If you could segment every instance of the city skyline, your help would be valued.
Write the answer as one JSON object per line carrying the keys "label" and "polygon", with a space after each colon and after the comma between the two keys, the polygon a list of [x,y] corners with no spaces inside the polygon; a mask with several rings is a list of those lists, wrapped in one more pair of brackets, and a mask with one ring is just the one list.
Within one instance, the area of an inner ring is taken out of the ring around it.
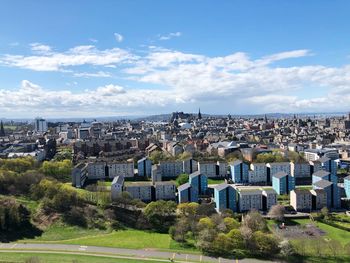
{"label": "city skyline", "polygon": [[309,1],[305,3],[289,2],[274,4],[270,2],[263,5],[260,1],[220,1],[220,5],[207,1],[180,1],[175,3],[155,1],[151,4],[139,1],[118,2],[114,1],[81,1],[56,3],[17,1],[3,1],[0,5],[0,118],[31,118],[42,116],[46,118],[63,117],[138,116],[168,113],[174,111],[197,112],[199,107],[207,114],[243,114],[323,112],[347,112],[350,99],[350,41],[347,37],[350,19],[347,14],[350,4],[344,1]]}

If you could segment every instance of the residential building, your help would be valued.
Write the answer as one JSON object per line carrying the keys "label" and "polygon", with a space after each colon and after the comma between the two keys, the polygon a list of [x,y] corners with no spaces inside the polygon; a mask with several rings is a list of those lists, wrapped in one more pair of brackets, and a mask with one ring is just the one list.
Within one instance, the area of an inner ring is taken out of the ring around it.
{"label": "residential building", "polygon": [[35,119],[34,124],[34,128],[36,132],[43,133],[47,131],[48,129],[48,125],[46,120],[42,118],[39,118],[39,117]]}
{"label": "residential building", "polygon": [[189,182],[191,186],[195,189],[198,194],[199,195],[203,195],[207,194],[208,183],[207,176],[203,175],[198,171],[189,175]]}
{"label": "residential building", "polygon": [[191,158],[184,160],[183,163],[183,173],[190,174],[195,172],[198,171],[198,162],[195,160]]}
{"label": "residential building", "polygon": [[310,164],[307,162],[292,162],[290,163],[291,171],[291,176],[292,176],[296,178],[309,178],[311,177],[310,168]]}
{"label": "residential building", "polygon": [[178,201],[179,203],[194,202],[198,202],[198,191],[194,188],[192,187],[190,183],[186,183],[184,184],[179,186],[178,189]]}
{"label": "residential building", "polygon": [[219,162],[198,162],[198,171],[202,174],[206,175],[209,178],[225,178],[227,175],[227,163],[217,161]]}
{"label": "residential building", "polygon": [[122,162],[118,162],[114,161],[110,162],[107,163],[108,175],[109,178],[113,178],[117,176],[122,176],[126,178],[133,178],[134,176],[134,164],[133,160],[129,160],[131,161]]}
{"label": "residential building", "polygon": [[226,183],[225,183],[215,186],[214,189],[214,200],[216,205],[216,209],[218,212],[222,212],[228,209],[229,209],[235,212],[237,211],[236,194],[236,190],[233,186]]}
{"label": "residential building", "polygon": [[124,177],[122,176],[116,176],[115,178],[114,176],[111,186],[111,194],[112,200],[116,200],[116,198],[120,196],[123,190],[124,181]]}
{"label": "residential building", "polygon": [[249,179],[249,168],[247,164],[240,160],[237,160],[232,164],[230,166],[232,181],[235,183],[248,183]]}
{"label": "residential building", "polygon": [[176,187],[174,183],[170,181],[165,181],[163,182],[156,182],[154,183],[155,193],[155,199],[158,200],[175,200],[176,196]]}
{"label": "residential building", "polygon": [[243,188],[238,189],[238,208],[240,212],[243,212],[251,210],[262,210],[262,191],[261,189],[251,188]]}
{"label": "residential building", "polygon": [[78,188],[80,188],[84,185],[85,181],[87,178],[88,168],[87,170],[88,165],[85,163],[79,163],[81,164],[77,164],[72,170],[72,185]]}
{"label": "residential building", "polygon": [[271,188],[272,189],[265,188],[261,188],[262,192],[262,210],[265,211],[269,211],[272,206],[277,204],[277,194],[275,190]]}
{"label": "residential building", "polygon": [[253,163],[250,165],[250,169],[251,169],[248,174],[248,182],[251,183],[255,184],[256,183],[264,183],[264,185],[267,181],[267,167],[265,163]]}
{"label": "residential building", "polygon": [[322,189],[312,189],[314,190],[310,190],[310,191],[312,195],[312,210],[320,210],[324,207],[327,207],[327,197],[326,192]]}
{"label": "residential building", "polygon": [[161,161],[160,164],[160,168],[162,175],[162,177],[176,177],[182,173],[183,173],[183,165],[182,161]]}
{"label": "residential building", "polygon": [[152,161],[146,157],[145,157],[141,159],[137,162],[138,172],[138,176],[146,177],[149,178],[151,177],[152,169]]}
{"label": "residential building", "polygon": [[312,208],[312,195],[309,189],[295,189],[290,192],[290,205],[297,211],[305,211],[310,212]]}
{"label": "residential building", "polygon": [[350,176],[348,176],[344,178],[344,187],[345,193],[347,198],[350,199]]}
{"label": "residential building", "polygon": [[133,199],[137,199],[148,202],[149,201],[151,201],[155,198],[152,198],[152,190],[153,186],[151,182],[127,182],[129,183],[125,184],[124,189],[127,193],[128,192]]}
{"label": "residential building", "polygon": [[270,183],[272,178],[276,173],[283,172],[289,175],[291,175],[290,163],[288,162],[277,162],[275,163],[268,163],[266,164],[267,168],[267,183]]}
{"label": "residential building", "polygon": [[294,177],[291,176],[285,172],[278,172],[274,174],[272,178],[272,184],[273,188],[277,193],[277,194],[281,195],[285,194],[289,194],[289,192],[295,188],[295,181]]}

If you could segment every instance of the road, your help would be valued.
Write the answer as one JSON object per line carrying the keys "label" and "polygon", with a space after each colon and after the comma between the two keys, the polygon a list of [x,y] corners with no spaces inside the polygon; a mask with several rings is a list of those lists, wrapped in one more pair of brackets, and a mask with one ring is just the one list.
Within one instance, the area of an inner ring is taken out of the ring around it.
{"label": "road", "polygon": [[169,262],[173,259],[173,262],[207,262],[214,263],[212,262],[221,263],[256,263],[273,262],[271,261],[265,261],[254,259],[231,260],[204,256],[197,254],[175,253],[173,252],[161,251],[153,249],[132,249],[116,248],[92,246],[68,245],[64,244],[26,243],[0,243],[0,252],[28,252],[41,253],[45,252],[50,253],[58,253],[73,254],[97,256],[105,256],[113,258],[127,258],[148,260],[157,259],[161,259],[158,261]]}

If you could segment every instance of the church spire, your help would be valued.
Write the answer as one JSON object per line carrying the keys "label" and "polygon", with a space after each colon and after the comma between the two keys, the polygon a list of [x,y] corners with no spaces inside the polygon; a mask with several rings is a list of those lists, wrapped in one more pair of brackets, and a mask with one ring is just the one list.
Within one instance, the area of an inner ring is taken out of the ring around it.
{"label": "church spire", "polygon": [[199,120],[203,118],[202,117],[201,112],[199,107],[198,118]]}

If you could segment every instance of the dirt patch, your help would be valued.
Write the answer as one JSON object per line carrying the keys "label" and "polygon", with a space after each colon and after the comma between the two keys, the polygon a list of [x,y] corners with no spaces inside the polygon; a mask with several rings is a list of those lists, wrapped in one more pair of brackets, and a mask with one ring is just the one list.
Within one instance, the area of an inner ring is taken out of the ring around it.
{"label": "dirt patch", "polygon": [[326,233],[315,225],[316,224],[309,223],[308,224],[302,225],[303,226],[297,225],[285,226],[285,228],[281,228],[276,224],[273,229],[273,230],[276,234],[277,235],[283,238],[291,239],[300,238],[316,238],[325,235]]}

